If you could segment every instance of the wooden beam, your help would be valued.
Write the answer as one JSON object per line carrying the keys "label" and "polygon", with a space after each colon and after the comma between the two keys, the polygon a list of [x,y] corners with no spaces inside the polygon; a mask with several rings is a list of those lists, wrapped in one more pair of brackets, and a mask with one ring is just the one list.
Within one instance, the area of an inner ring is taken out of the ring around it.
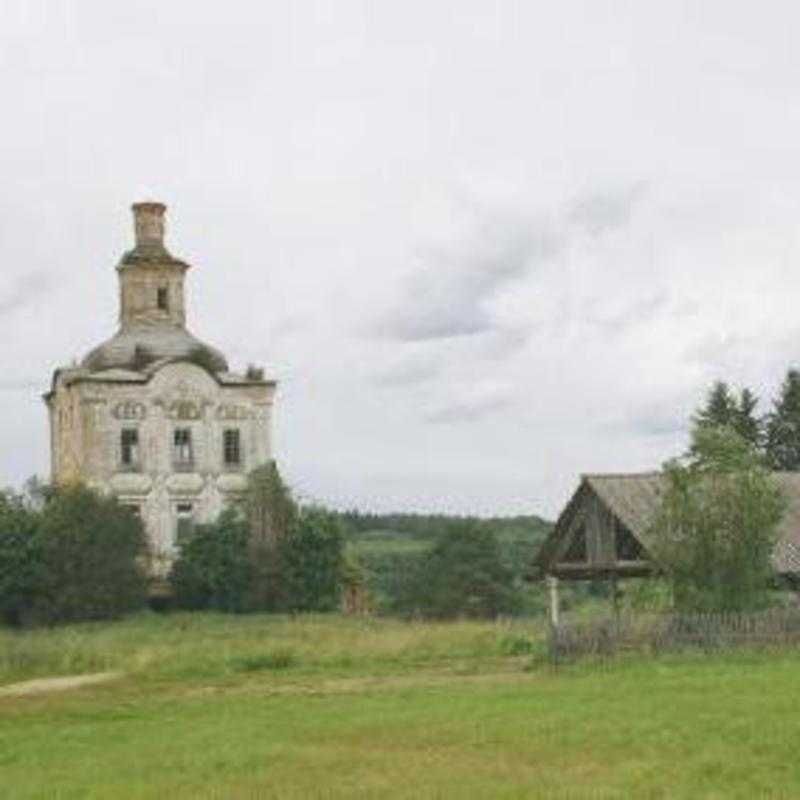
{"label": "wooden beam", "polygon": [[547,575],[547,583],[549,591],[549,614],[551,627],[556,630],[559,625],[559,607],[558,584],[558,578],[553,575]]}

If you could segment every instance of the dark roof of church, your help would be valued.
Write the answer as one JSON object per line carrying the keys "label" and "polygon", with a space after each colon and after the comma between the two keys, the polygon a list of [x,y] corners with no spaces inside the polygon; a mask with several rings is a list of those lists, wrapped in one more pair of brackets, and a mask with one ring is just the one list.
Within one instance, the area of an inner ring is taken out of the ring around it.
{"label": "dark roof of church", "polygon": [[118,368],[138,371],[150,364],[164,359],[189,360],[215,373],[228,371],[228,363],[221,352],[196,338],[183,327],[166,324],[139,324],[126,327],[90,352],[80,363],[83,368],[94,371]]}

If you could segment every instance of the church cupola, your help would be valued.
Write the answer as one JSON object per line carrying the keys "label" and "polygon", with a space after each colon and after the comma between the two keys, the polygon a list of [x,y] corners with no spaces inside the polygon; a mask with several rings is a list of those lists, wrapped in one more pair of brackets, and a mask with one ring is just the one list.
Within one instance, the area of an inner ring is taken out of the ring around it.
{"label": "church cupola", "polygon": [[201,363],[212,372],[225,372],[229,368],[222,353],[194,338],[186,329],[184,282],[188,264],[172,256],[164,244],[166,205],[150,201],[133,204],[135,246],[124,254],[116,268],[119,279],[119,330],[114,337],[93,350],[82,362],[82,366],[93,371],[115,367],[138,370],[147,365],[165,359],[188,359]]}
{"label": "church cupola", "polygon": [[132,205],[134,217],[135,239],[137,248],[142,247],[155,247],[163,249],[164,235],[164,219],[166,208],[164,204],[157,202],[140,202]]}
{"label": "church cupola", "polygon": [[123,329],[136,324],[185,326],[184,277],[188,265],[172,257],[164,245],[165,216],[166,205],[156,202],[141,202],[133,205],[135,240],[135,248],[124,255],[118,267],[120,279],[120,323]]}

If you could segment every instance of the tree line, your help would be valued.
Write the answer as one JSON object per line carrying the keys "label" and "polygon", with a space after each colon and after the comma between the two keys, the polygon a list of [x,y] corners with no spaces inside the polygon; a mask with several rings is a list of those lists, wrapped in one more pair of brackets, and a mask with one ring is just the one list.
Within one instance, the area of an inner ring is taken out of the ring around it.
{"label": "tree line", "polygon": [[[80,484],[54,488],[34,486],[23,492],[0,491],[0,619],[9,625],[44,624],[116,618],[145,606],[149,597],[152,561],[141,519],[113,496],[105,495]],[[326,611],[337,607],[342,577],[345,573],[343,528],[336,515],[323,509],[296,504],[273,462],[250,472],[245,496],[224,510],[214,522],[183,531],[179,536],[177,556],[167,577],[176,607],[230,611]]]}
{"label": "tree line", "polygon": [[691,446],[682,457],[669,460],[663,467],[665,488],[653,527],[652,553],[672,586],[672,597],[675,608],[705,611],[741,611],[765,608],[771,601],[771,590],[780,586],[771,564],[780,524],[789,501],[770,474],[776,471],[800,472],[800,370],[789,369],[767,414],[757,415],[758,397],[748,388],[734,389],[726,381],[716,381],[708,391],[704,402],[691,417]]}
{"label": "tree line", "polygon": [[[725,381],[716,381],[709,390],[705,402],[693,416],[693,440],[699,430],[717,427],[726,427],[731,429],[763,456],[765,464],[772,470],[785,471],[800,471],[800,370],[789,369],[768,412],[762,415],[757,414],[759,399],[749,388],[734,389]],[[692,450],[697,447],[693,441]]]}

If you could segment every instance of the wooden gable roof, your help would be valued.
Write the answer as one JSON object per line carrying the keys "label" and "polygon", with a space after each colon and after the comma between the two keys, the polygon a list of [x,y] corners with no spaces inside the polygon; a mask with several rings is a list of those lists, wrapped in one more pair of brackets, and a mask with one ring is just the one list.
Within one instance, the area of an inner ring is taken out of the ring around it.
{"label": "wooden gable roof", "polygon": [[[541,547],[535,562],[538,567],[546,572],[584,578],[597,576],[610,572],[621,574],[646,574],[658,569],[647,553],[650,542],[650,526],[657,512],[663,487],[663,476],[657,472],[628,474],[592,474],[582,476],[580,484],[562,512],[553,529]],[[778,530],[778,539],[772,559],[775,570],[782,574],[800,574],[800,473],[775,472],[772,478],[780,484],[788,504]],[[588,546],[586,562],[565,562],[563,558],[584,519],[589,519],[594,526],[595,550]],[[642,557],[634,560],[618,559],[612,550],[613,536],[631,535],[641,545]]]}

